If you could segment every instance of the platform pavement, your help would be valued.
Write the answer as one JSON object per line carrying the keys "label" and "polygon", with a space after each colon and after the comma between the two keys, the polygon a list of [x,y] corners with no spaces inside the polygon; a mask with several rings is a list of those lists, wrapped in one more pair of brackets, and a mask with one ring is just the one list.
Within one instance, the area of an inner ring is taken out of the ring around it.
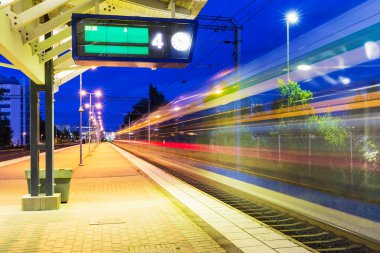
{"label": "platform pavement", "polygon": [[24,212],[20,210],[21,196],[26,193],[26,184],[23,173],[24,169],[28,167],[28,161],[23,161],[0,168],[0,252],[147,252],[151,253],[172,252],[273,252],[288,253],[309,252],[288,239],[226,205],[206,195],[142,161],[108,143],[104,143],[98,146],[84,161],[84,166],[79,167],[77,163],[79,147],[73,147],[55,154],[55,168],[74,168],[74,174],[71,185],[69,203],[63,205],[60,210],[52,211]]}
{"label": "platform pavement", "polygon": [[28,166],[28,161],[24,161],[8,166],[0,167],[0,252],[150,252],[226,252],[220,246],[165,196],[149,178],[139,173],[137,169],[117,152],[108,144],[101,144],[94,150],[93,155],[86,158],[83,167],[77,167],[78,151],[77,146],[55,154],[55,167],[70,167],[75,169],[74,175],[71,186],[69,203],[63,205],[61,210],[29,212],[21,211],[21,197],[27,190],[23,172]]}

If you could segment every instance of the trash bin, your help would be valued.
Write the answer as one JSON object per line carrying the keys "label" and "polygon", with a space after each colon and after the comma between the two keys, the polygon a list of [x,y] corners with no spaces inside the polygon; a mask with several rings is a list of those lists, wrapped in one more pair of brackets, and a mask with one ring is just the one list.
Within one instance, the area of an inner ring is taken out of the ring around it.
{"label": "trash bin", "polygon": [[[67,203],[68,201],[69,195],[70,183],[73,171],[72,169],[55,169],[54,172],[54,192],[57,193],[61,193],[61,203]],[[41,186],[40,189],[40,193],[46,193],[46,171],[44,170],[39,170],[40,182]],[[25,175],[27,179],[28,191],[30,194],[30,170],[25,170]]]}

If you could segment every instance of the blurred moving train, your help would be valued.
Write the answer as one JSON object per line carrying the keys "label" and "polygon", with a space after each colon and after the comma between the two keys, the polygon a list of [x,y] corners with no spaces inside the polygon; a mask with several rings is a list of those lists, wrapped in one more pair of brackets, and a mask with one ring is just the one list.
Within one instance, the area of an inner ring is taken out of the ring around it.
{"label": "blurred moving train", "polygon": [[[286,79],[285,48],[279,48],[243,66],[239,73],[239,78],[235,79],[229,75],[230,70],[219,73],[207,84],[208,88],[189,95],[181,97],[152,113],[143,117],[117,133],[117,141],[128,142],[131,150],[142,152],[148,150],[171,155],[175,157],[195,160],[229,169],[333,193],[337,196],[347,196],[380,205],[380,80],[379,76],[380,56],[380,24],[374,5],[379,3],[371,1],[346,13],[305,34],[292,42],[290,79],[295,82],[288,95],[283,94],[278,83],[278,79]],[[309,92],[314,96],[304,99],[293,95],[297,92]]]}

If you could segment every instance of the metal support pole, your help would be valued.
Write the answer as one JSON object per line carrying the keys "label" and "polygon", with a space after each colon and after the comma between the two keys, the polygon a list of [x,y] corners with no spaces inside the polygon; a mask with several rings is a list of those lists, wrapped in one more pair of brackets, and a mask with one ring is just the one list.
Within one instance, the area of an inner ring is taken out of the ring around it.
{"label": "metal support pole", "polygon": [[258,135],[257,140],[257,150],[258,158],[260,158],[260,141],[259,143],[260,140]]}
{"label": "metal support pole", "polygon": [[289,39],[290,35],[289,36],[290,30],[289,28],[290,26],[289,20],[286,21],[287,29],[287,80],[289,84],[290,80],[290,43]]}
{"label": "metal support pole", "polygon": [[39,152],[40,129],[39,124],[40,126],[39,111],[39,96],[38,85],[31,80],[30,81],[30,139],[30,152],[31,160],[30,158],[31,171],[31,175],[30,192],[31,196],[38,196],[40,188],[39,171],[39,156],[40,150]]}
{"label": "metal support pole", "polygon": [[[128,117],[129,127],[130,129],[130,117]],[[129,135],[128,138],[130,142],[130,131],[128,134]]]}
{"label": "metal support pole", "polygon": [[309,162],[308,160],[309,164],[309,169],[308,173],[309,171],[309,177],[311,174],[311,135],[309,132],[309,138],[308,147],[309,155],[308,153],[309,157]]}
{"label": "metal support pole", "polygon": [[148,103],[148,143],[150,144],[151,135],[150,132],[151,128],[150,130],[150,117],[151,105],[151,101],[149,98]]}
{"label": "metal support pole", "polygon": [[353,190],[353,183],[354,185],[353,178],[353,135],[352,130],[351,128],[350,135],[350,176],[351,186]]}
{"label": "metal support pole", "polygon": [[90,149],[91,141],[91,122],[92,106],[92,95],[90,92],[89,96],[90,94],[90,103],[89,114],[88,123],[89,139],[88,137],[89,141],[89,154],[91,151],[91,147]]}
{"label": "metal support pole", "polygon": [[[240,122],[241,110],[240,112],[241,105],[240,98],[238,97],[237,96],[234,105],[235,105],[236,125],[236,132],[235,130],[236,138],[236,162],[238,166],[240,164],[241,146],[241,129]],[[239,78],[240,53],[241,45],[241,32],[239,27],[235,26],[234,33],[234,59],[235,81],[235,85],[237,85]],[[238,91],[234,94],[238,95]]]}
{"label": "metal support pole", "polygon": [[79,130],[80,140],[80,161],[79,165],[82,166],[83,166],[83,152],[82,141],[83,143],[82,136],[82,121],[83,113],[82,96],[82,74],[80,74],[80,105],[79,109],[80,117],[80,126]]}
{"label": "metal support pole", "polygon": [[54,85],[52,75],[53,75],[52,64],[52,60],[45,63],[45,113],[46,117],[45,144],[45,148],[46,156],[45,155],[46,162],[46,195],[51,197],[54,193],[54,91],[53,87]]}
{"label": "metal support pole", "polygon": [[175,18],[176,8],[176,1],[175,0],[171,0],[170,5],[171,3],[171,18]]}
{"label": "metal support pole", "polygon": [[281,160],[281,135],[278,135],[278,159],[280,163]]}
{"label": "metal support pole", "polygon": [[95,14],[99,14],[99,0],[95,0]]}

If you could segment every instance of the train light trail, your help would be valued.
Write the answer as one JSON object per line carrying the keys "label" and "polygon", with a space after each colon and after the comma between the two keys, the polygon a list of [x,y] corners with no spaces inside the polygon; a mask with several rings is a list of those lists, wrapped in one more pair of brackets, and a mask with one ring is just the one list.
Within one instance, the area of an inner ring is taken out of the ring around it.
{"label": "train light trail", "polygon": [[223,91],[221,89],[217,89],[215,92],[215,94],[221,94]]}

